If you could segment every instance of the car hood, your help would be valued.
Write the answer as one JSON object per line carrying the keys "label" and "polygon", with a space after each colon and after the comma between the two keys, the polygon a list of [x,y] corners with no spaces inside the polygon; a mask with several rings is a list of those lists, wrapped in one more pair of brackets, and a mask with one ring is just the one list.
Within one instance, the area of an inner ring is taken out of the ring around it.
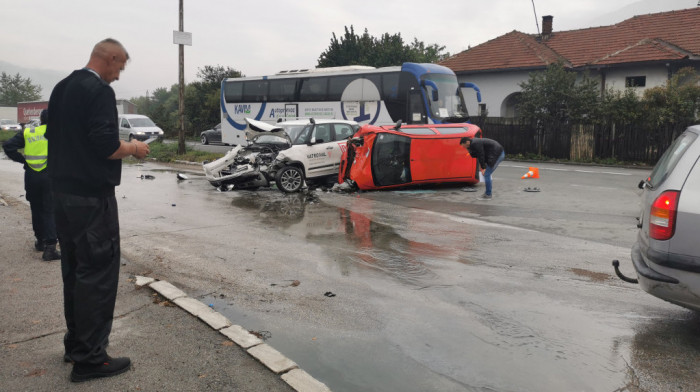
{"label": "car hood", "polygon": [[283,137],[287,139],[291,146],[291,140],[288,135],[283,128],[275,124],[271,124],[249,118],[245,118],[248,125],[245,131],[246,137],[250,142],[254,142],[257,136],[265,134],[273,134],[277,136]]}
{"label": "car hood", "polygon": [[245,118],[249,129],[254,132],[275,132],[284,131],[283,128],[276,125],[270,124],[260,121],[249,118]]}

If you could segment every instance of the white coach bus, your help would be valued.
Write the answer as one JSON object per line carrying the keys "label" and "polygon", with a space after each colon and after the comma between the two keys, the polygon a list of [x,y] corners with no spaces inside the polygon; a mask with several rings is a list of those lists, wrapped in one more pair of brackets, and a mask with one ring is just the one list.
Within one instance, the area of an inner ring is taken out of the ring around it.
{"label": "white coach bus", "polygon": [[222,81],[221,92],[221,115],[222,143],[234,145],[246,145],[245,131],[247,118],[273,123],[283,120],[311,118],[352,120],[362,124],[387,125],[400,121],[410,124],[448,123],[469,122],[469,117],[462,88],[474,89],[477,103],[481,101],[479,88],[471,83],[459,84],[453,71],[448,68],[434,64],[405,63],[401,66],[378,68],[363,66],[353,66],[287,71],[270,76],[231,78]]}

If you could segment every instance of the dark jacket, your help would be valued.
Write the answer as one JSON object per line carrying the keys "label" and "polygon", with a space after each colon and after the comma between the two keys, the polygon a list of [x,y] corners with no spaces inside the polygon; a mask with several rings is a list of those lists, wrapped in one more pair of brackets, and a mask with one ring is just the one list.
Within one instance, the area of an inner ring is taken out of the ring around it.
{"label": "dark jacket", "polygon": [[486,169],[487,165],[493,167],[504,150],[502,146],[497,142],[491,139],[485,138],[473,138],[470,145],[469,150],[468,150],[471,156],[477,159],[482,169]]}
{"label": "dark jacket", "polygon": [[116,102],[114,91],[107,83],[87,69],[75,71],[56,85],[52,92],[49,103],[48,122],[46,136],[49,141],[48,167],[53,189],[60,192],[84,196],[105,196],[114,195],[114,187],[119,185],[121,177],[121,160],[111,160],[107,159],[120,147]]}
{"label": "dark jacket", "polygon": [[14,136],[3,143],[3,149],[7,157],[16,162],[24,164],[25,171],[27,169],[26,160],[23,154],[17,151],[25,147],[25,142],[24,138],[23,131],[18,131]]}

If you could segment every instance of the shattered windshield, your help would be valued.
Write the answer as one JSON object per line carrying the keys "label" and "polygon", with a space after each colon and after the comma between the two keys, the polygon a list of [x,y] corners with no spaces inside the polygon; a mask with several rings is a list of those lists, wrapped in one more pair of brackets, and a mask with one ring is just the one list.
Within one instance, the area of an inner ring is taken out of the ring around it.
{"label": "shattered windshield", "polygon": [[457,122],[464,121],[468,116],[465,103],[455,75],[439,74],[425,74],[422,79],[431,81],[438,87],[437,96],[437,100],[433,100],[434,96],[433,93],[434,89],[431,85],[426,85],[426,91],[432,118],[439,120],[448,120],[451,122]]}

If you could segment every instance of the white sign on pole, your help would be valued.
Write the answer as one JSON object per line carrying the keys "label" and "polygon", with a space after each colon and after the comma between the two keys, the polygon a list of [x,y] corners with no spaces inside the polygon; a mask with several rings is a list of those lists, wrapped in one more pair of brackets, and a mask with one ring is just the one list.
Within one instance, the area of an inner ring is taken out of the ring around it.
{"label": "white sign on pole", "polygon": [[192,33],[188,32],[177,31],[173,31],[173,43],[176,44],[192,46]]}

